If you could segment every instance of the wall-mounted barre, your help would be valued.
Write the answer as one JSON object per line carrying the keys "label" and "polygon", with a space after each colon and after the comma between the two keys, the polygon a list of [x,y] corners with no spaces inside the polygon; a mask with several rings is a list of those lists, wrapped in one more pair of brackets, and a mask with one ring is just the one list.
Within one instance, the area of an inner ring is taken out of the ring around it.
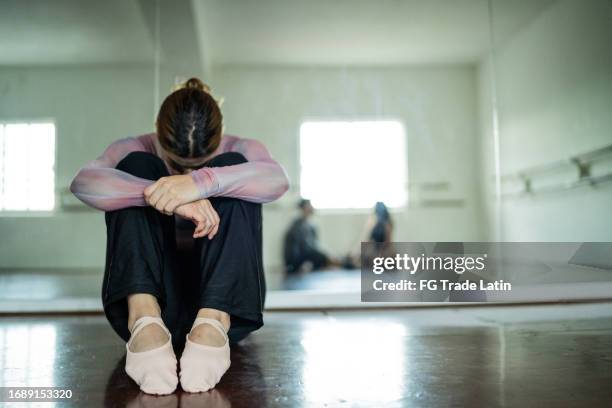
{"label": "wall-mounted barre", "polygon": [[[507,192],[502,194],[506,196],[522,196],[530,194],[552,192],[570,189],[587,185],[593,186],[607,182],[612,181],[612,172],[593,176],[592,172],[593,164],[605,161],[612,161],[612,144],[595,150],[572,156],[567,159],[532,167],[510,174],[501,177],[502,183],[518,182],[522,184],[522,190],[518,192]],[[534,180],[545,175],[549,175],[572,167],[576,170],[576,177],[573,181],[548,185],[544,187],[534,188]]]}

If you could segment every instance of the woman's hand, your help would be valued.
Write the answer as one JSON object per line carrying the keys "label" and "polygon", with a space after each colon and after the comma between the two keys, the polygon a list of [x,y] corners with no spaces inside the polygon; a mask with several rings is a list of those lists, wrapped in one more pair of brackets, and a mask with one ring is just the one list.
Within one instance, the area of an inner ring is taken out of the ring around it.
{"label": "woman's hand", "polygon": [[190,174],[178,175],[163,177],[158,180],[153,184],[145,188],[144,193],[145,200],[148,204],[164,214],[169,215],[173,214],[176,208],[184,204],[198,200],[199,196],[199,190]]}
{"label": "woman's hand", "polygon": [[196,226],[193,236],[195,238],[200,238],[206,236],[211,240],[218,232],[220,218],[208,199],[202,199],[197,201],[185,204],[180,206],[175,209],[174,213],[184,218],[192,220],[196,225]]}

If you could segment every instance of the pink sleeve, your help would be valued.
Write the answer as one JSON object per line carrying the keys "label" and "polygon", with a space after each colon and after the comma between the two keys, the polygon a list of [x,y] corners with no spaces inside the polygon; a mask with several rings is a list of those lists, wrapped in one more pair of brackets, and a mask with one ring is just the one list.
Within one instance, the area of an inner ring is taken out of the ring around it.
{"label": "pink sleeve", "polygon": [[213,196],[220,196],[237,198],[252,202],[263,203],[273,201],[281,197],[288,189],[289,185],[286,173],[282,167],[273,159],[264,145],[256,140],[248,139],[238,139],[230,146],[229,151],[238,152],[245,156],[248,162],[236,165],[221,167],[201,168],[191,173],[200,191],[200,197],[205,198]]}
{"label": "pink sleeve", "polygon": [[137,177],[125,172],[115,169],[116,164],[132,151],[147,151],[142,143],[136,138],[126,138],[114,142],[105,150],[103,154],[80,169],[70,185],[70,190],[75,196],[86,204],[97,209],[108,211],[129,207],[147,205],[144,199],[143,190],[149,185],[153,183],[153,181]]}

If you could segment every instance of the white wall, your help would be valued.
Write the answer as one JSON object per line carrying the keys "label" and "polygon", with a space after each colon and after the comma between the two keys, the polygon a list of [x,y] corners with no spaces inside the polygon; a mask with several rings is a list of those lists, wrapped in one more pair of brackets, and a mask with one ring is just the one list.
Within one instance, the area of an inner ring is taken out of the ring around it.
{"label": "white wall", "polygon": [[[500,139],[500,162],[502,174],[509,174],[532,166],[556,161],[612,143],[612,116],[609,111],[612,104],[612,3],[604,0],[576,1],[557,1],[546,9],[508,41],[497,46],[494,75],[497,86]],[[583,188],[545,195],[522,198],[505,197],[502,201],[500,217],[501,239],[508,241],[612,241],[612,189],[609,183],[596,188]],[[495,217],[492,183],[494,171],[493,160],[493,137],[491,123],[490,87],[491,61],[483,61],[479,70],[479,82],[481,86],[481,147],[483,171],[483,195],[491,215],[490,232],[494,237]]]}
{"label": "white wall", "polygon": [[[412,191],[410,207],[394,214],[397,223],[395,240],[483,240],[477,177],[477,94],[476,71],[471,67],[359,68],[316,68],[253,66],[218,66],[214,68],[213,93],[226,98],[223,107],[227,133],[262,140],[288,172],[292,187],[285,197],[276,203],[265,205],[265,259],[270,267],[277,267],[280,259],[282,233],[295,213],[293,208],[299,196],[299,174],[298,135],[301,122],[308,119],[357,119],[394,118],[403,121],[407,134],[408,179],[410,183],[449,181],[451,187],[446,196],[465,200],[463,206],[446,208],[423,207],[418,199],[424,195],[417,190]],[[337,255],[344,254],[360,240],[366,213],[354,212],[319,212],[317,218],[322,244]],[[338,162],[341,166],[343,152],[339,151]]]}
{"label": "white wall", "polygon": [[[80,67],[59,67],[24,67],[0,68],[0,119],[18,120],[23,119],[52,118],[56,121],[57,140],[56,187],[58,193],[67,188],[78,168],[99,155],[109,143],[119,138],[153,130],[154,117],[152,68],[139,66]],[[0,268],[25,267],[103,267],[106,241],[103,213],[98,211],[64,212],[59,207],[57,212],[46,216],[12,215],[0,212]]]}

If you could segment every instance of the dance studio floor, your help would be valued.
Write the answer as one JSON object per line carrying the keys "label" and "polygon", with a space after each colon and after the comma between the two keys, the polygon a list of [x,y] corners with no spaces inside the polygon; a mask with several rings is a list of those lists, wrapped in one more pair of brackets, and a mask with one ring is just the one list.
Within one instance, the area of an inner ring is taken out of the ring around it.
{"label": "dance studio floor", "polygon": [[303,312],[271,312],[266,315],[266,326],[232,350],[232,367],[214,391],[202,394],[177,393],[166,397],[154,397],[141,394],[124,372],[124,345],[107,325],[103,316],[0,317],[0,386],[55,386],[72,389],[73,400],[54,406],[96,407],[100,406],[119,407],[336,407],[519,407],[597,407],[612,406],[612,302],[565,305],[441,308],[359,311]]}

